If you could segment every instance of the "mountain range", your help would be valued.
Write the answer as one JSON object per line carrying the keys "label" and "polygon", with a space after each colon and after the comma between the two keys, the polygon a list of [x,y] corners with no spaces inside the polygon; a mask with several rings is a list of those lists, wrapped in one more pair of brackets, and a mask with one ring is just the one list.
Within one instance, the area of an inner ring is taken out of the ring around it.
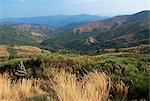
{"label": "mountain range", "polygon": [[1,38],[0,43],[3,44],[30,44],[37,45],[59,49],[61,48],[66,49],[83,52],[92,51],[93,51],[100,48],[116,48],[133,46],[141,44],[149,44],[149,33],[150,31],[149,26],[150,16],[149,18],[150,11],[146,10],[148,11],[142,11],[135,14],[129,15],[124,15],[112,17],[110,18],[97,16],[95,15],[85,15],[66,16],[66,15],[43,17],[19,18],[11,18],[3,19],[1,22],[0,29],[1,27],[0,36]]}
{"label": "mountain range", "polygon": [[57,29],[58,29],[73,23],[84,23],[91,22],[93,21],[106,19],[108,17],[103,17],[96,15],[92,15],[83,14],[79,15],[58,15],[48,16],[38,17],[34,17],[18,18],[6,18],[1,20],[1,23],[6,24],[32,24],[47,25],[53,27]]}
{"label": "mountain range", "polygon": [[[143,11],[135,14],[129,15],[116,16],[114,17],[98,21],[96,21],[78,26],[65,32],[62,34],[61,35],[52,37],[46,40],[41,43],[43,45],[50,46],[54,46],[54,45],[58,47],[58,46],[68,48],[73,50],[82,51],[88,51],[95,50],[99,48],[116,48],[134,46],[140,44],[149,44],[149,26],[150,16],[149,18],[150,11]],[[58,41],[52,40],[54,39],[60,40]]]}

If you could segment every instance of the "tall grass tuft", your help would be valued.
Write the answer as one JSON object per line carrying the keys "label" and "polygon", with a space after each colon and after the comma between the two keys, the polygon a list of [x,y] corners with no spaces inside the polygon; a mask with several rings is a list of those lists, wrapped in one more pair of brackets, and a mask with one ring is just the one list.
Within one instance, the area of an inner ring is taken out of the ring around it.
{"label": "tall grass tuft", "polygon": [[115,90],[114,92],[115,92],[114,96],[114,100],[117,101],[126,101],[127,99],[128,90],[128,86],[124,84],[125,83],[121,81],[119,82],[115,82],[115,88],[114,86]]}
{"label": "tall grass tuft", "polygon": [[71,74],[63,71],[59,73],[52,79],[54,80],[48,81],[48,83],[56,93],[57,96],[60,101],[107,101],[109,97],[109,93],[111,86],[111,82],[109,78],[103,73],[99,73],[95,71],[96,72],[90,73],[82,78],[82,80],[77,80],[76,76],[72,74]]}
{"label": "tall grass tuft", "polygon": [[[42,90],[40,90],[39,85],[35,84],[34,83],[34,80],[32,79],[29,80],[25,79],[20,80],[16,82],[13,82],[9,77],[7,74],[3,74],[3,76],[1,73],[0,78],[0,101],[20,101],[20,100],[25,98],[27,97],[34,96],[38,94],[42,93]],[[33,83],[34,85],[33,87]]]}
{"label": "tall grass tuft", "polygon": [[[50,101],[54,100],[52,101],[110,101],[111,94],[110,93],[112,89],[110,88],[114,87],[115,91],[114,101],[124,101],[127,94],[128,88],[123,82],[119,83],[119,82],[113,84],[110,79],[105,73],[96,71],[92,72],[90,72],[86,75],[84,75],[81,79],[77,78],[75,74],[71,74],[70,72],[60,71],[55,71],[55,75],[51,76],[49,80],[46,80],[46,85],[45,84],[45,80],[44,82],[41,82],[41,80],[29,79],[23,79],[16,81],[12,81],[7,74],[1,74],[0,77],[0,101],[23,101],[27,98],[32,98],[36,99],[42,95],[45,95],[45,97],[39,99],[45,99]],[[44,87],[44,84],[48,90],[49,89],[52,89],[53,92],[49,92],[46,93],[39,87],[43,85]],[[50,93],[54,93],[51,100]],[[47,87],[48,84],[49,87]],[[113,86],[115,85],[116,87]]]}

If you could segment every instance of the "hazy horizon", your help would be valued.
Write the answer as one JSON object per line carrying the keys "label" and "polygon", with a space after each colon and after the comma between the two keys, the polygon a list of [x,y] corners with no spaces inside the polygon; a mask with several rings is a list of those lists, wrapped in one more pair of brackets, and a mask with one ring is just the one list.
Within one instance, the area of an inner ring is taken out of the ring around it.
{"label": "hazy horizon", "polygon": [[125,15],[132,14],[145,10],[150,10],[149,3],[150,5],[150,2],[147,0],[127,0],[123,1],[119,0],[73,0],[75,1],[67,0],[25,0],[1,0],[0,3],[0,18],[13,18],[32,17],[37,17],[57,15],[79,15],[84,14],[93,15],[97,15],[101,16],[110,17],[120,15]]}

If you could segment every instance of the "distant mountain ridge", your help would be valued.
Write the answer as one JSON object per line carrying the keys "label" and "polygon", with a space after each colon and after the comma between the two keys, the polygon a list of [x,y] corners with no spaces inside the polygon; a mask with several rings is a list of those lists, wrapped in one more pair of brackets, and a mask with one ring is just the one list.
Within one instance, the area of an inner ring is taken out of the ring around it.
{"label": "distant mountain ridge", "polygon": [[[143,11],[135,14],[129,15],[127,15],[117,16],[105,19],[99,19],[95,21],[94,17],[93,21],[85,19],[82,19],[89,15],[75,16],[70,17],[67,16],[59,17],[54,20],[56,27],[52,27],[49,22],[48,18],[39,18],[32,20],[33,18],[25,20],[21,18],[19,22],[18,18],[16,23],[14,19],[9,22],[3,22],[0,26],[1,27],[0,36],[1,37],[0,44],[21,44],[19,43],[26,44],[34,44],[46,47],[50,47],[60,49],[67,49],[80,52],[94,51],[100,48],[117,48],[134,46],[142,44],[150,44],[150,28],[149,30],[150,22],[149,24],[150,18],[150,11]],[[22,23],[22,21],[27,21],[26,23]],[[31,22],[34,23],[34,24],[30,24]],[[39,24],[35,24],[36,23],[41,23]],[[89,19],[93,18],[90,17]],[[85,22],[82,21],[84,20]],[[12,24],[15,23],[17,24]]]}
{"label": "distant mountain ridge", "polygon": [[[150,12],[150,11],[143,11],[135,14],[130,15],[126,15],[118,16],[103,20],[99,21],[95,21],[90,23],[80,25],[75,28],[71,29],[73,30],[68,30],[68,32],[64,32],[61,36],[52,38],[46,40],[41,43],[43,45],[49,46],[53,46],[54,43],[57,47],[59,46],[79,51],[84,51],[95,50],[99,48],[113,48],[126,47],[133,46],[141,44],[149,44],[150,40],[149,38],[150,34],[150,28],[149,30],[150,22],[149,24],[150,18],[149,16]],[[92,44],[89,40],[93,39]],[[60,41],[54,41],[58,39]]]}
{"label": "distant mountain ridge", "polygon": [[1,23],[6,24],[42,24],[51,26],[57,29],[61,28],[62,27],[69,25],[67,24],[76,23],[82,23],[80,22],[84,23],[91,22],[93,21],[106,19],[108,17],[103,17],[96,15],[92,15],[82,14],[80,15],[59,15],[40,17],[33,17],[17,18],[6,18],[1,20]]}
{"label": "distant mountain ridge", "polygon": [[75,32],[82,33],[86,32],[90,32],[96,29],[100,30],[104,30],[106,31],[115,26],[123,24],[125,22],[129,22],[139,20],[139,19],[142,20],[146,18],[149,18],[150,16],[150,10],[144,10],[146,11],[142,11],[132,15],[126,15],[118,16],[106,19],[99,21],[97,21],[89,23],[82,25],[77,28],[74,28],[73,31]]}
{"label": "distant mountain ridge", "polygon": [[106,31],[113,27],[113,26],[122,24],[122,23],[126,21],[126,19],[130,16],[117,16],[109,19],[98,21],[97,21],[90,23],[82,25],[77,28],[74,28],[73,31],[74,33],[78,32],[76,33],[81,33],[90,32],[96,29],[103,31]]}

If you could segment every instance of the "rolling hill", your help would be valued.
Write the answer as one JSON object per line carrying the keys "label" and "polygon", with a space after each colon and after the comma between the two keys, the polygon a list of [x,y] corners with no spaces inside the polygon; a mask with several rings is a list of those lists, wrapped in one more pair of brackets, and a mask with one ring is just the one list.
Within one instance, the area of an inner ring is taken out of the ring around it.
{"label": "rolling hill", "polygon": [[[0,43],[3,44],[33,44],[40,45],[45,47],[49,47],[59,49],[66,49],[79,52],[84,52],[93,51],[102,48],[119,48],[139,45],[140,44],[149,44],[149,22],[150,18],[149,17],[150,11],[143,11],[135,14],[129,15],[123,15],[101,20],[100,21],[101,17],[97,16],[84,15],[68,16],[57,16],[43,17],[27,18],[5,19],[4,18],[3,23],[8,23],[6,24],[0,24],[1,30],[0,34],[1,38]],[[26,23],[27,24],[22,24],[22,23]],[[55,26],[56,27],[51,27],[51,26]],[[99,21],[94,21],[97,20]]]}
{"label": "rolling hill", "polygon": [[16,24],[10,25],[6,24],[8,25],[4,24],[6,25],[0,25],[1,30],[0,32],[0,36],[1,38],[0,43],[13,44],[35,44],[35,43],[37,44],[48,38],[51,35],[56,34],[56,30],[54,28],[47,26],[43,25],[39,25],[25,24]]}
{"label": "rolling hill", "polygon": [[[99,48],[119,48],[124,47],[135,46],[141,44],[149,44],[149,21],[150,19],[148,15],[150,14],[150,11],[144,11],[131,15],[126,15],[118,16],[103,20],[81,25],[77,27],[64,32],[64,33],[59,36],[51,37],[51,38],[46,40],[41,43],[43,45],[50,46],[53,44],[57,45],[57,47],[59,46],[70,49],[80,51],[88,51],[95,50]],[[95,41],[91,43],[89,40],[92,40],[90,39],[95,40]],[[54,41],[58,39],[60,41]]]}
{"label": "rolling hill", "polygon": [[39,24],[48,25],[53,27],[57,29],[59,29],[73,23],[85,23],[94,21],[98,20],[102,20],[108,17],[101,17],[96,15],[92,15],[82,14],[80,15],[55,15],[51,16],[39,17],[34,17],[18,18],[10,18],[2,19],[1,23],[6,24],[23,24],[21,23],[28,24]]}
{"label": "rolling hill", "polygon": [[136,14],[129,16],[125,22],[120,25],[115,27],[116,28],[113,28],[102,35],[97,37],[99,38],[98,39],[104,42],[109,41],[109,42],[113,42],[125,44],[139,44],[143,43],[148,44],[149,42],[149,30],[150,32],[149,26],[149,22],[150,18],[149,16],[150,12],[148,11],[142,11],[144,12],[140,12]]}

